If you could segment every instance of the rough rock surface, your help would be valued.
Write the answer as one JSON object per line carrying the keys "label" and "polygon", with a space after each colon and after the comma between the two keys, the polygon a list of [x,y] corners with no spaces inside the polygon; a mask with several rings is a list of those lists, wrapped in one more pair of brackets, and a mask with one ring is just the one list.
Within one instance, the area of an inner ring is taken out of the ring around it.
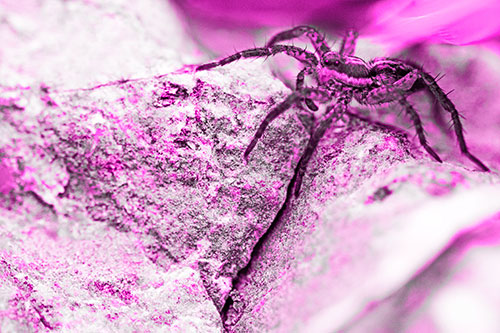
{"label": "rough rock surface", "polygon": [[[32,315],[18,314],[9,319],[26,324],[24,317],[35,327],[59,327],[65,329],[78,326],[78,321],[95,306],[122,306],[122,311],[104,318],[105,312],[95,312],[97,327],[107,320],[118,327],[138,318],[130,313],[132,305],[144,304],[150,318],[162,302],[168,309],[164,322],[149,321],[144,328],[161,324],[182,330],[188,327],[191,310],[183,311],[184,307],[201,307],[199,314],[213,330],[221,324],[213,325],[232,286],[232,280],[248,262],[254,245],[271,224],[284,201],[288,179],[293,175],[292,162],[298,158],[297,148],[306,141],[300,122],[293,112],[277,121],[254,152],[247,166],[241,155],[263,116],[285,92],[283,84],[270,76],[255,81],[249,69],[239,69],[240,76],[214,86],[201,74],[195,75],[188,66],[184,72],[149,79],[110,84],[89,89],[51,93],[46,87],[39,90],[17,89],[2,92],[2,131],[9,134],[2,141],[2,170],[5,177],[2,198],[2,244],[10,244],[3,256],[4,299],[10,305],[6,311],[15,313],[13,293],[20,288],[33,305],[22,308]],[[188,288],[177,301],[160,300],[166,288]],[[42,283],[40,274],[47,276],[65,275],[65,287],[49,278]],[[61,297],[57,304],[48,295],[36,295],[42,288],[54,297]],[[37,324],[36,308],[47,312]],[[36,242],[31,253],[25,242]],[[79,265],[94,272],[90,277]],[[57,294],[61,291],[73,296],[68,298]],[[88,239],[96,233],[103,239]],[[77,306],[72,305],[74,299],[80,299]],[[197,330],[207,331],[202,324]],[[82,299],[98,299],[83,303]],[[118,300],[108,300],[111,294]]]}

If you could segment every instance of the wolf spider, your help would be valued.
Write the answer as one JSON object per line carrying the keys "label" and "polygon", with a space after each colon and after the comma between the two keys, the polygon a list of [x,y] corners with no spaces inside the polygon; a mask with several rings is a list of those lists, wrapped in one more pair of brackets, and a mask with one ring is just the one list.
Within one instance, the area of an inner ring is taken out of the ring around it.
{"label": "wolf spider", "polygon": [[[260,125],[254,137],[244,152],[244,156],[246,160],[269,124],[281,114],[291,107],[302,102],[312,111],[317,111],[318,107],[314,102],[327,103],[326,110],[318,125],[311,135],[306,148],[297,165],[295,188],[294,195],[298,196],[307,165],[320,140],[333,121],[339,119],[347,113],[348,104],[354,99],[364,105],[378,105],[382,103],[397,102],[403,107],[413,122],[420,143],[429,154],[438,162],[443,162],[436,152],[428,145],[420,116],[406,99],[409,95],[426,88],[445,110],[450,113],[455,133],[462,153],[484,171],[490,171],[481,161],[469,152],[464,137],[460,116],[456,108],[431,75],[418,66],[397,59],[385,58],[377,58],[367,62],[353,55],[356,43],[357,33],[353,31],[348,32],[344,38],[338,52],[331,50],[318,30],[310,26],[299,26],[274,35],[265,46],[241,51],[220,60],[198,66],[196,70],[201,71],[229,64],[241,58],[267,57],[282,53],[297,59],[305,66],[296,76],[296,89],[282,102],[269,112]],[[275,44],[305,35],[316,49],[314,54],[296,46]],[[311,75],[318,85],[312,87],[305,87],[305,75]]]}

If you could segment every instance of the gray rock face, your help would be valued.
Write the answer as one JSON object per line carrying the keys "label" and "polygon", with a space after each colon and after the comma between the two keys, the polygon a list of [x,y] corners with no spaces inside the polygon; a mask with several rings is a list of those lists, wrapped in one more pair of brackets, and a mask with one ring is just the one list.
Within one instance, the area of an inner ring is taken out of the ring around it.
{"label": "gray rock face", "polygon": [[[239,93],[236,88],[215,87],[189,73],[168,76],[142,82],[130,82],[78,94],[78,106],[74,105],[75,96],[71,94],[62,96],[55,102],[60,106],[59,111],[49,111],[57,123],[51,122],[50,127],[56,129],[49,149],[67,165],[70,178],[64,195],[69,198],[84,193],[85,209],[90,218],[112,226],[122,231],[142,234],[147,242],[145,250],[151,260],[167,269],[173,262],[198,268],[218,308],[222,307],[224,297],[230,289],[231,280],[246,263],[253,245],[269,226],[284,200],[284,185],[292,170],[279,172],[291,163],[286,153],[293,143],[278,139],[294,135],[297,124],[292,124],[290,115],[284,131],[271,139],[281,143],[263,142],[275,148],[259,161],[253,160],[249,166],[244,165],[241,154],[261,114],[273,104],[267,100],[260,100]],[[96,96],[107,96],[104,100]]]}

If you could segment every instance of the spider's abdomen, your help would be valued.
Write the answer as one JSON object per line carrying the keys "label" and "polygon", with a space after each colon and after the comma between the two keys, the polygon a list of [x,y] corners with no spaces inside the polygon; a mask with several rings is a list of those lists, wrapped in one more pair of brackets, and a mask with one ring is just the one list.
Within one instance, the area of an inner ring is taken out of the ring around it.
{"label": "spider's abdomen", "polygon": [[370,76],[376,78],[377,81],[383,84],[391,84],[399,80],[404,77],[409,73],[415,69],[404,63],[399,60],[395,60],[387,58],[376,58],[369,63],[369,70]]}

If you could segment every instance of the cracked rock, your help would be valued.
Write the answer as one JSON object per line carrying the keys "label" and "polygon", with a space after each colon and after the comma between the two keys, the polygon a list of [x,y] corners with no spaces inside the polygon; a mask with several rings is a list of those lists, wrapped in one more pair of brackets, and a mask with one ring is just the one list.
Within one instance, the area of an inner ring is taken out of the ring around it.
{"label": "cracked rock", "polygon": [[[247,265],[254,245],[269,227],[284,201],[288,182],[292,175],[299,147],[306,140],[301,123],[292,111],[270,127],[246,164],[242,154],[263,116],[287,92],[281,82],[269,76],[258,81],[251,77],[251,69],[239,70],[239,77],[216,86],[204,75],[195,75],[188,66],[184,71],[156,78],[113,83],[83,90],[61,91],[18,89],[2,91],[2,126],[9,135],[2,144],[2,170],[11,178],[2,186],[10,191],[2,193],[2,244],[11,244],[8,252],[3,252],[4,306],[13,313],[22,313],[9,319],[5,327],[58,328],[76,327],[81,319],[96,321],[95,326],[119,326],[137,320],[150,329],[167,327],[183,330],[193,324],[200,331],[221,328],[214,321],[214,311],[221,310],[238,272]],[[148,301],[143,297],[158,299],[165,288],[179,288],[180,300]],[[13,300],[21,292],[24,301],[43,304],[19,308]],[[143,304],[147,310],[140,320],[132,313],[134,307]],[[201,307],[199,323],[190,320],[193,306]],[[53,279],[62,274],[65,280],[54,284]],[[24,281],[30,285],[28,292],[20,286]],[[111,259],[118,262],[114,268],[106,262]],[[32,250],[24,244],[33,242],[37,245]],[[57,303],[53,297],[63,297]]]}

